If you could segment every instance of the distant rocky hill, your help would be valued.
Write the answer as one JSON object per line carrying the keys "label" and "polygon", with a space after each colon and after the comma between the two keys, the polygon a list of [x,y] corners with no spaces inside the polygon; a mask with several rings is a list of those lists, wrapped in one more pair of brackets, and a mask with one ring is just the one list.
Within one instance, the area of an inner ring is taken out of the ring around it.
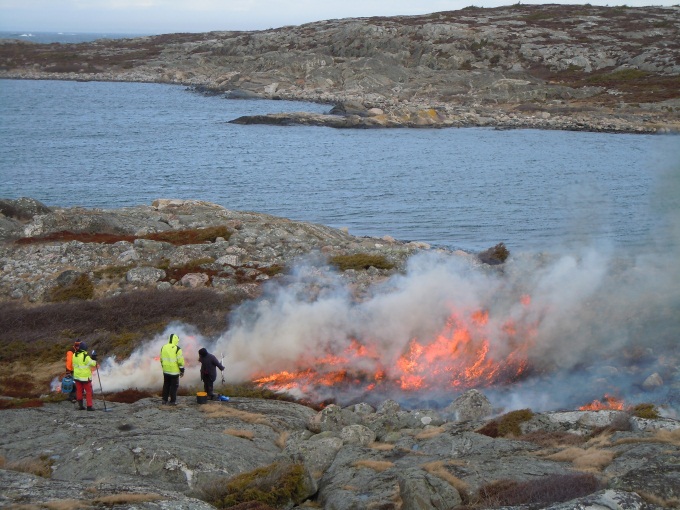
{"label": "distant rocky hill", "polygon": [[340,105],[334,115],[318,116],[293,115],[238,120],[242,122],[303,123],[340,127],[465,126],[527,127],[625,132],[663,132],[680,130],[680,7],[602,7],[587,5],[515,5],[491,9],[473,7],[419,16],[382,17],[332,20],[254,32],[216,32],[197,34],[173,34],[122,40],[102,40],[91,43],[38,45],[24,42],[0,43],[0,78],[144,81],[181,84],[230,97],[259,97],[314,101]]}

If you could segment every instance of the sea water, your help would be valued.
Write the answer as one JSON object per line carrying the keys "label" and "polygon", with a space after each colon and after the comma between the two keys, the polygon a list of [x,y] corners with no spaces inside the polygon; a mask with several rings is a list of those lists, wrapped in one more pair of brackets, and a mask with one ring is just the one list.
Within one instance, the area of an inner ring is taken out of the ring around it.
{"label": "sea water", "polygon": [[638,246],[657,236],[664,221],[655,205],[665,175],[678,170],[679,136],[478,128],[353,130],[297,126],[240,125],[228,123],[239,116],[289,111],[327,112],[333,105],[264,100],[238,100],[200,94],[184,87],[158,84],[0,80],[0,198],[34,197],[48,205],[112,208],[150,203],[160,197],[211,201],[230,209],[253,211],[349,229],[353,235],[386,236],[475,251],[503,242],[511,251],[552,249],[569,244],[600,242],[626,247]]}

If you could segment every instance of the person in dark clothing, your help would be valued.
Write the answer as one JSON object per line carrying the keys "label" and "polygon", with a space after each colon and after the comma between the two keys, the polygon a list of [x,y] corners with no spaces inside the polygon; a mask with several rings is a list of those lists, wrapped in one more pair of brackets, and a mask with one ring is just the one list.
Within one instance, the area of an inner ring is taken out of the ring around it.
{"label": "person in dark clothing", "polygon": [[199,361],[201,364],[200,375],[201,373],[201,380],[203,381],[204,389],[210,399],[214,399],[213,386],[217,376],[216,369],[219,368],[222,372],[225,367],[221,364],[215,356],[207,351],[204,347],[198,351],[199,355]]}

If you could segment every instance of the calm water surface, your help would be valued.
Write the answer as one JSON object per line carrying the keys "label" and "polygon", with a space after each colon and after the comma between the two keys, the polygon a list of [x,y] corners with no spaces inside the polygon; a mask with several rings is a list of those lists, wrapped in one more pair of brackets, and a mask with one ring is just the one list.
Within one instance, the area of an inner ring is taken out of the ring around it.
{"label": "calm water surface", "polygon": [[149,203],[156,198],[203,199],[237,210],[249,210],[350,229],[350,234],[393,237],[473,250],[483,249],[502,241],[512,249],[542,249],[591,240],[610,242],[625,246],[644,243],[660,223],[653,208],[659,173],[677,161],[680,136],[622,135],[538,130],[446,129],[339,130],[314,127],[239,126],[227,122],[241,115],[288,111],[329,111],[329,105],[258,100],[234,100],[205,96],[174,86],[151,84],[0,80],[0,197],[30,196],[54,206],[117,207]]}

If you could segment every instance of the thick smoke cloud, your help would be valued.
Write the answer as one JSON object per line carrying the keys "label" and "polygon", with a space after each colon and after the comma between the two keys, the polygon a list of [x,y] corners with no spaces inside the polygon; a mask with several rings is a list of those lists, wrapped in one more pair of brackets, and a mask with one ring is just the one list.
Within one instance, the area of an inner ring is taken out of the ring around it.
{"label": "thick smoke cloud", "polygon": [[[552,409],[584,404],[611,391],[631,400],[667,399],[666,393],[644,394],[640,384],[655,371],[667,380],[677,379],[678,341],[680,334],[680,213],[680,170],[673,168],[664,173],[654,205],[659,211],[659,228],[654,238],[641,250],[626,253],[615,246],[596,245],[554,253],[514,253],[502,267],[482,265],[475,257],[461,253],[428,252],[412,257],[404,273],[383,282],[369,294],[357,299],[343,277],[315,258],[301,262],[283,284],[271,283],[260,299],[245,303],[230,316],[230,328],[216,339],[206,339],[182,325],[173,325],[137,351],[126,361],[107,360],[101,373],[110,391],[132,387],[161,389],[162,379],[160,364],[155,358],[170,332],[178,333],[189,365],[182,384],[199,384],[196,362],[198,348],[204,347],[225,360],[228,382],[249,381],[275,372],[315,368],[316,359],[341,353],[355,341],[372,345],[372,355],[360,359],[353,370],[370,372],[381,366],[388,375],[414,338],[424,344],[434,340],[453,312],[466,316],[483,309],[489,313],[484,332],[490,344],[489,357],[502,364],[514,346],[508,345],[507,324],[517,325],[517,336],[531,344],[525,353],[531,369],[524,379],[506,387],[487,388],[489,395],[506,408]],[[341,403],[358,396],[349,391],[329,389],[323,394],[303,395],[311,398],[334,397]],[[457,394],[453,389],[444,391],[451,401]]]}

